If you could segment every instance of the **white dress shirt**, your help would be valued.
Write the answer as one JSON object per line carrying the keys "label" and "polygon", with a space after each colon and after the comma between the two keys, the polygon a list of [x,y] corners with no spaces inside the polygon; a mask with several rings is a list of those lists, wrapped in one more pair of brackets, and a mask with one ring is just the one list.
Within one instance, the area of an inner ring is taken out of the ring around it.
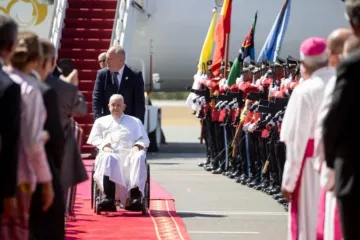
{"label": "white dress shirt", "polygon": [[120,89],[123,74],[125,65],[118,71],[117,79],[119,84],[120,85],[118,85]]}

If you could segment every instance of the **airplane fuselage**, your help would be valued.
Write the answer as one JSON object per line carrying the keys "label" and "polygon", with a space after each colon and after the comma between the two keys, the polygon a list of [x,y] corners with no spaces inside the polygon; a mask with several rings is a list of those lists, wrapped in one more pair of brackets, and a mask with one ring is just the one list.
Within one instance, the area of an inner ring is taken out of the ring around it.
{"label": "airplane fuselage", "polygon": [[[149,61],[150,42],[152,38],[153,66],[153,72],[160,73],[160,78],[165,81],[161,84],[161,91],[185,91],[186,86],[192,84],[194,75],[197,70],[197,64],[201,50],[212,16],[212,9],[215,5],[215,0],[157,0],[154,14],[147,20],[138,20],[132,44],[131,57],[141,59],[148,65]],[[299,46],[304,39],[311,36],[326,37],[334,29],[340,27],[349,27],[344,17],[344,7],[342,1],[315,0],[292,0],[290,19],[281,50],[280,55],[286,57],[290,55],[294,57],[299,57]],[[233,60],[236,56],[242,43],[250,28],[256,11],[258,11],[258,17],[255,32],[255,51],[257,57],[285,0],[270,1],[266,0],[234,0],[232,10],[232,24],[231,28],[229,60]],[[221,7],[217,7],[220,13]]]}

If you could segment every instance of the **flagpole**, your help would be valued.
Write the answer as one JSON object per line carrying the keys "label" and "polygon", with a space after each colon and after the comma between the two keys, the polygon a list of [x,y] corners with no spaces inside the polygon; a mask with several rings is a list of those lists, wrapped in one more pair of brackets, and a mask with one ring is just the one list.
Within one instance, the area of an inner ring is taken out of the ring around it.
{"label": "flagpole", "polygon": [[225,53],[225,58],[224,73],[224,77],[226,80],[227,76],[227,72],[229,59],[229,48],[230,38],[230,34],[228,34],[230,33],[226,34],[226,38]]}

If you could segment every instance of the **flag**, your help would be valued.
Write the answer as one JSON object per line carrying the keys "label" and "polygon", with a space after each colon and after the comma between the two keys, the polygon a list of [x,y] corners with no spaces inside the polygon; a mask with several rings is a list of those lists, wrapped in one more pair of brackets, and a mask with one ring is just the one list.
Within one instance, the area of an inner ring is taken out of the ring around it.
{"label": "flag", "polygon": [[254,42],[254,36],[257,19],[257,13],[256,11],[253,23],[248,34],[243,42],[238,55],[234,61],[232,66],[228,77],[227,84],[229,86],[231,86],[236,83],[236,80],[239,75],[241,71],[241,66],[240,61],[241,63],[244,59],[249,58],[252,60],[256,59],[255,58],[255,54],[254,47],[255,47]]}
{"label": "flag", "polygon": [[231,27],[231,20],[232,4],[232,0],[224,0],[224,1],[218,22],[217,23],[215,34],[215,48],[213,57],[212,62],[211,70],[215,76],[218,76],[220,72],[221,63],[223,60],[225,56],[226,40],[226,35],[230,33]]}
{"label": "flag", "polygon": [[212,50],[213,48],[214,36],[215,28],[216,16],[217,18],[216,8],[213,9],[213,14],[211,22],[208,30],[207,35],[204,42],[200,56],[198,66],[198,73],[204,73],[204,71],[207,72],[207,67],[204,68],[206,69],[203,69],[204,63],[206,67],[206,63],[211,59]]}
{"label": "flag", "polygon": [[275,21],[263,47],[259,54],[257,62],[261,62],[263,60],[268,60],[274,62],[276,61],[276,59],[279,55],[282,43],[287,27],[290,15],[290,11],[291,1],[289,0],[285,0],[285,2]]}

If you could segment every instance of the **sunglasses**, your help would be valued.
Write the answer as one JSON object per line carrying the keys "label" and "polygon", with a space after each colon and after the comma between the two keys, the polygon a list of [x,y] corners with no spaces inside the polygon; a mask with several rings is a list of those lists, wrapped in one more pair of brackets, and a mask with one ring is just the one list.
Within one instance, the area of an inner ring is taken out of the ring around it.
{"label": "sunglasses", "polygon": [[102,63],[106,61],[107,60],[100,60],[97,62]]}

